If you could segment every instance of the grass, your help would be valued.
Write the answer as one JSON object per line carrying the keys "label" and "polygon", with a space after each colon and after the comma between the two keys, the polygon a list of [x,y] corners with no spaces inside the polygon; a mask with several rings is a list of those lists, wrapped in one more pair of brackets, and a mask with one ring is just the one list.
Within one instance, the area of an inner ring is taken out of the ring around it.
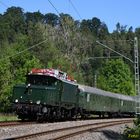
{"label": "grass", "polygon": [[18,120],[17,116],[13,115],[8,115],[10,114],[6,115],[0,114],[0,121],[11,121]]}

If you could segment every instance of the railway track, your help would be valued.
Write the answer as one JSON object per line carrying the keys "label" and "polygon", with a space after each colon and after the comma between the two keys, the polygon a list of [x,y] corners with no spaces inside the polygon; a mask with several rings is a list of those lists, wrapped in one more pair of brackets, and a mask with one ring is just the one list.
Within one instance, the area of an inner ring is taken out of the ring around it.
{"label": "railway track", "polygon": [[116,125],[124,124],[128,123],[132,123],[133,121],[133,119],[124,119],[126,120],[122,119],[124,120],[120,120],[110,121],[111,120],[104,122],[94,123],[81,125],[77,126],[61,128],[62,129],[55,129],[47,131],[39,132],[40,133],[35,133],[27,135],[25,135],[17,137],[8,138],[7,140],[14,140],[12,139],[17,140],[34,139],[39,137],[43,137],[47,140],[47,139],[50,140],[61,140],[72,137],[76,135],[79,135],[88,131],[92,131],[93,132],[102,128],[108,127]]}
{"label": "railway track", "polygon": [[10,127],[14,126],[23,125],[35,124],[35,122],[29,122],[15,121],[4,121],[0,122],[0,127]]}

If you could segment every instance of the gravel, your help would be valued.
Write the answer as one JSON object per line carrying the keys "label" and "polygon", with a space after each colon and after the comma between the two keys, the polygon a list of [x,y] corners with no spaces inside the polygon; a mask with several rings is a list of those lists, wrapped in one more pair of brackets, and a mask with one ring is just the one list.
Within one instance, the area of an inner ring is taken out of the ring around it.
{"label": "gravel", "polygon": [[[91,132],[83,133],[85,134],[75,136],[71,138],[65,140],[74,140],[72,139],[77,140],[121,140],[122,134],[126,126],[126,124],[122,124],[120,125],[109,127],[102,129],[98,130],[95,132],[89,131]],[[127,124],[127,126],[132,127],[133,127],[133,126],[132,122],[131,124]]]}
{"label": "gravel", "polygon": [[[52,123],[34,124],[26,125],[20,126],[22,125],[17,126],[7,127],[1,127],[0,130],[0,139],[6,139],[12,137],[25,135],[35,133],[44,131],[51,130],[59,128],[69,127],[78,125],[94,123],[101,122],[110,121],[115,119],[109,119],[111,120],[105,119],[101,120],[94,120],[78,121],[74,121],[60,122]],[[91,140],[95,139],[98,140],[97,138],[98,136],[99,140],[108,140],[107,137],[109,138],[109,137],[116,135],[121,132],[121,134],[124,127],[122,125],[120,128],[120,125],[117,129],[117,127],[114,127],[114,129],[110,129],[94,132],[84,133],[83,135],[77,136],[73,139],[78,140]],[[112,140],[114,140],[113,138]]]}

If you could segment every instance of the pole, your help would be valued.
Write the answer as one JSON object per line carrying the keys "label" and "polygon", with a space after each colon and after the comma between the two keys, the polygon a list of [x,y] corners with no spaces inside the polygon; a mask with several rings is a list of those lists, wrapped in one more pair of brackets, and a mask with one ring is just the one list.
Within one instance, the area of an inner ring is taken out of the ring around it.
{"label": "pole", "polygon": [[138,41],[136,36],[134,39],[134,63],[135,77],[135,89],[136,95],[139,95],[139,71],[138,58]]}
{"label": "pole", "polygon": [[138,40],[136,36],[134,39],[134,63],[135,77],[135,91],[137,96],[136,109],[136,114],[139,115],[140,115],[140,95],[139,88],[140,90],[139,83],[139,70],[138,55]]}

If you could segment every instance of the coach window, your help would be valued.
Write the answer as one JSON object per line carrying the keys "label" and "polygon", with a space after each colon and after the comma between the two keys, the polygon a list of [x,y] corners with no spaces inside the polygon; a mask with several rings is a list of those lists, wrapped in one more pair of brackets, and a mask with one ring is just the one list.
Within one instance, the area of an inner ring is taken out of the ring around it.
{"label": "coach window", "polygon": [[121,106],[123,106],[123,100],[121,100]]}
{"label": "coach window", "polygon": [[90,94],[87,94],[87,102],[91,101],[90,100]]}

